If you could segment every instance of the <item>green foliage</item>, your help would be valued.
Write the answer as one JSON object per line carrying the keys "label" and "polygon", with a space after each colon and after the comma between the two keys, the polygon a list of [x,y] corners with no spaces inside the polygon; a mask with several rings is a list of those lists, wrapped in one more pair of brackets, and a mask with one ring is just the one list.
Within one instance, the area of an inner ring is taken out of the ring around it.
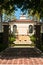
{"label": "green foliage", "polygon": [[15,42],[16,38],[12,36],[10,37],[9,38],[9,42],[12,43],[13,43],[14,40]]}
{"label": "green foliage", "polygon": [[10,20],[8,21],[15,20],[16,20],[16,16],[14,15],[15,11],[14,10],[11,14],[10,12],[9,14],[3,11],[3,16],[4,14],[3,20],[4,22]]}
{"label": "green foliage", "polygon": [[39,14],[40,12],[40,16],[42,16],[43,18],[43,0],[0,0],[0,8],[2,12],[2,9],[5,9],[7,13],[10,13],[14,10],[16,10],[16,6],[15,5],[17,5],[17,7],[21,8],[23,12],[25,10],[30,10],[28,11],[33,10],[34,11],[33,14],[37,13],[36,12],[37,10]]}
{"label": "green foliage", "polygon": [[12,34],[10,37],[9,35],[9,46],[13,46],[14,44],[12,43],[16,40],[16,36],[15,38]]}
{"label": "green foliage", "polygon": [[35,36],[33,34],[31,37],[30,35],[30,40],[33,42],[37,41],[36,40]]}

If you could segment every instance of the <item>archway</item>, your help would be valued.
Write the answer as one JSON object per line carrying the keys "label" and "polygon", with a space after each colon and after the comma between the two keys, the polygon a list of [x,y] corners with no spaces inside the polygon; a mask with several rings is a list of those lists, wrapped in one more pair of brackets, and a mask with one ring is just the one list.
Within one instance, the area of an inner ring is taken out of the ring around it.
{"label": "archway", "polygon": [[29,25],[29,33],[33,33],[33,26],[31,25]]}
{"label": "archway", "polygon": [[13,35],[16,35],[17,31],[17,26],[15,24],[13,27]]}

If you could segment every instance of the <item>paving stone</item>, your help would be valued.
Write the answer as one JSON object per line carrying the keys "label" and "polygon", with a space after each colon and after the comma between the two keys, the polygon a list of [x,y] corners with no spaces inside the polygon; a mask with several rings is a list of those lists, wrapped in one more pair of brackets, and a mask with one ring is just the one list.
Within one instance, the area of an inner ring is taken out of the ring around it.
{"label": "paving stone", "polygon": [[36,49],[34,48],[9,48],[6,50],[2,52],[4,53],[0,53],[0,64],[13,64],[16,65],[14,64],[19,65],[21,64],[24,65],[26,64],[27,65],[43,65],[43,57],[41,56],[39,51],[38,50],[39,53],[37,53]]}

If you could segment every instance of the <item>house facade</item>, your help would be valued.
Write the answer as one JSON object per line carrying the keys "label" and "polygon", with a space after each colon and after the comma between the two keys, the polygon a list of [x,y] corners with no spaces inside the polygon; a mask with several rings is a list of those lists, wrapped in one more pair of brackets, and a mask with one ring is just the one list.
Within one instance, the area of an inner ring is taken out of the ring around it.
{"label": "house facade", "polygon": [[33,35],[35,31],[34,28],[35,22],[32,20],[26,19],[26,16],[25,15],[21,15],[19,20],[14,20],[9,22],[9,24],[11,29],[11,33],[13,33],[15,35]]}
{"label": "house facade", "polygon": [[[21,15],[19,20],[13,20],[8,23],[10,27],[10,32],[14,35],[33,35],[35,33],[35,29],[34,28],[35,22],[32,20],[26,19],[26,16],[25,15]],[[4,24],[6,24],[5,22]]]}

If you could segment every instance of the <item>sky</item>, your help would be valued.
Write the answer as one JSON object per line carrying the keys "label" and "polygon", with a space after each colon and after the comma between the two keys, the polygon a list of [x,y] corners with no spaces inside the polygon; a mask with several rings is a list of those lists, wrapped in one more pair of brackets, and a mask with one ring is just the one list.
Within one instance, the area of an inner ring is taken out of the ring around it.
{"label": "sky", "polygon": [[[15,10],[15,14],[14,14],[18,20],[20,17],[20,16],[22,13],[21,9],[18,8],[16,12]],[[26,15],[27,17],[27,12]]]}
{"label": "sky", "polygon": [[17,11],[15,11],[15,15],[17,19],[19,19],[21,14],[21,9],[20,11],[19,7]]}
{"label": "sky", "polygon": [[[17,12],[16,10],[14,14],[16,17],[16,19],[20,19],[20,14],[21,16],[22,12],[20,8],[17,8]],[[28,17],[28,11],[24,11],[25,15],[26,15],[26,19],[33,19],[32,18],[30,15],[29,18]]]}

